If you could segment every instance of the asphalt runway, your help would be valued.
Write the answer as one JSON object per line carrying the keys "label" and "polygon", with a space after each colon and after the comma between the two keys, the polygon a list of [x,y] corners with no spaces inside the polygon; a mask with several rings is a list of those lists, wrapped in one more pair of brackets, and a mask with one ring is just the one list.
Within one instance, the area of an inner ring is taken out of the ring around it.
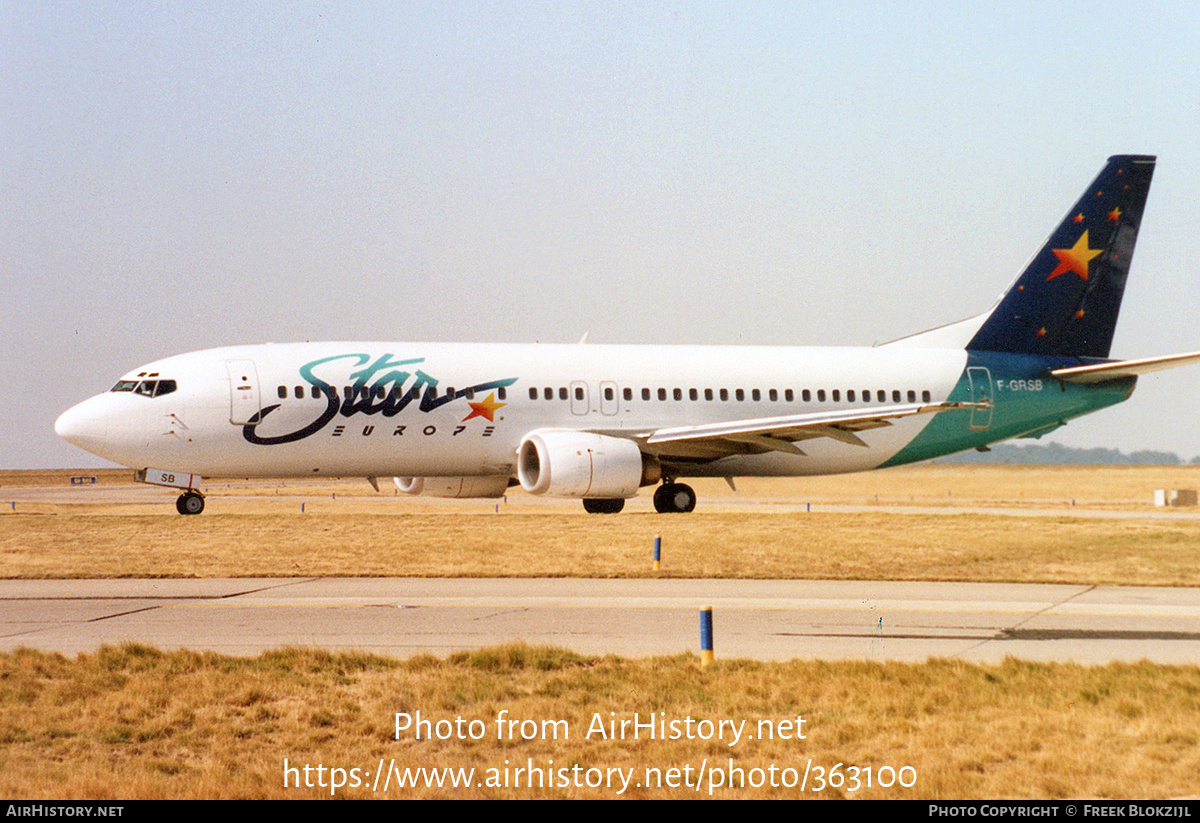
{"label": "asphalt runway", "polygon": [[908,582],[694,580],[281,578],[275,579],[0,580],[0,634],[4,651],[24,647],[71,654],[127,642],[249,656],[286,645],[369,651],[399,658],[425,652],[439,655],[517,641],[563,647],[585,654],[640,657],[699,651],[699,609],[713,607],[716,658],[924,661],[932,656],[993,663],[1010,656],[1029,660],[1099,664],[1147,659],[1159,663],[1194,664],[1200,661],[1200,589]]}

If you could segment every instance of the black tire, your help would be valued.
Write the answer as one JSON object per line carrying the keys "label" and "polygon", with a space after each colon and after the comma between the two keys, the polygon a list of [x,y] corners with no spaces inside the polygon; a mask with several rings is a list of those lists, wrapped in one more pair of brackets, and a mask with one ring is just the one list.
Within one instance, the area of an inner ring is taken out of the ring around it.
{"label": "black tire", "polygon": [[183,515],[197,515],[203,512],[205,505],[204,497],[193,490],[183,494],[178,498],[176,503],[177,511]]}
{"label": "black tire", "polygon": [[653,497],[653,502],[655,509],[658,513],[668,513],[671,505],[669,499],[670,489],[674,484],[668,483],[664,483],[655,490]]}
{"label": "black tire", "polygon": [[665,483],[655,491],[653,500],[656,511],[660,513],[686,513],[694,510],[697,500],[694,490],[688,485],[680,483]]}
{"label": "black tire", "polygon": [[616,514],[623,510],[625,504],[625,500],[620,498],[612,499],[599,499],[585,498],[583,501],[583,506],[588,513],[597,514]]}

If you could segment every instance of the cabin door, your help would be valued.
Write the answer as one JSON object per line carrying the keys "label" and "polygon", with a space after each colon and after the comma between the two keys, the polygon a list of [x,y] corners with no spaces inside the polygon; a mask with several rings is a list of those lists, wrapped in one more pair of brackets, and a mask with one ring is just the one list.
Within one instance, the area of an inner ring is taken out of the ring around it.
{"label": "cabin door", "polygon": [[993,389],[989,370],[984,367],[968,367],[968,375],[971,386],[972,403],[988,403],[987,408],[978,408],[972,409],[970,424],[970,430],[985,430],[989,428],[992,418]]}
{"label": "cabin door", "polygon": [[231,402],[230,422],[235,425],[243,425],[257,423],[261,408],[260,397],[260,388],[255,363],[251,360],[227,360],[226,365],[230,382]]}
{"label": "cabin door", "polygon": [[618,388],[615,382],[608,381],[600,382],[601,399],[600,401],[601,413],[605,415],[616,415],[619,411]]}
{"label": "cabin door", "polygon": [[571,412],[577,415],[585,415],[589,413],[590,409],[590,403],[588,395],[588,388],[586,382],[580,381],[574,381],[570,383],[571,401]]}

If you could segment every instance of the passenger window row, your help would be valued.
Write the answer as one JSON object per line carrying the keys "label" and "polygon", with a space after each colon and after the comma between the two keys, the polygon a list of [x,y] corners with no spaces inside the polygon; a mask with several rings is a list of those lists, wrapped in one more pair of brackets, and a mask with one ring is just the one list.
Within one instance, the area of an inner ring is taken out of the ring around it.
{"label": "passenger window row", "polygon": [[[313,399],[322,399],[324,395],[318,386],[308,386],[297,385],[292,388],[292,393],[295,399],[303,399],[307,396]],[[369,390],[369,397],[381,400],[390,393],[397,400],[405,394],[406,390],[398,386],[392,386],[390,392],[382,386],[376,386]],[[349,400],[355,397],[355,388],[351,386],[344,386],[342,396]],[[277,397],[285,400],[289,394],[288,386],[279,385],[277,389]],[[499,387],[496,391],[498,399],[504,401],[507,396],[506,387]],[[472,389],[467,389],[461,394],[468,399],[474,399],[476,392]],[[448,387],[443,394],[448,397],[454,397],[457,390],[453,387]]]}
{"label": "passenger window row", "polygon": [[[790,403],[795,401],[796,393],[794,389],[745,390],[740,388],[736,389],[689,388],[685,391],[688,401],[730,401],[743,402],[748,399],[753,402],[762,402],[764,397],[770,402],[784,401]],[[845,402],[880,403],[912,403],[918,402],[918,392],[910,389],[905,391],[876,389],[844,390]],[[669,389],[661,387],[654,389],[645,386],[639,390],[642,401],[684,400],[685,390],[678,387]],[[530,387],[528,393],[530,400],[569,400],[572,393],[565,387]],[[798,393],[803,402],[812,402],[814,395],[817,402],[843,402],[843,391],[838,389],[829,390],[819,389],[815,391],[804,389]],[[605,386],[603,390],[604,399],[610,401],[615,399],[614,387]],[[575,400],[584,400],[585,392],[581,385],[572,389]],[[627,401],[633,401],[634,393],[632,388],[627,387],[622,390],[622,398]],[[920,393],[920,403],[931,403],[931,392],[923,389]]]}
{"label": "passenger window row", "polygon": [[[914,390],[853,389],[779,390],[708,388],[656,388],[642,387],[639,394],[643,401],[683,401],[686,397],[688,401],[757,402],[795,402],[798,393],[801,402],[835,402],[860,403],[918,403],[918,391]],[[584,386],[552,387],[529,387],[528,395],[531,400],[584,400],[586,396]],[[119,381],[112,391],[129,391],[156,396],[174,391],[176,387],[173,380],[139,381]],[[290,390],[295,399],[320,399],[324,397],[319,387],[296,385]],[[614,386],[603,386],[603,399],[610,402],[616,398]],[[370,390],[370,396],[382,400],[388,393],[381,385]],[[620,393],[625,401],[634,400],[634,390],[626,386]],[[919,394],[921,403],[931,403],[931,391],[922,389]],[[277,397],[285,400],[289,395],[289,387],[277,386]],[[404,388],[393,386],[389,392],[397,399],[404,394]],[[344,386],[343,397],[354,398],[354,386]],[[499,400],[507,400],[506,387],[499,387],[496,392]],[[445,396],[452,397],[457,392],[453,386],[445,389]],[[468,389],[462,395],[468,399],[474,399],[475,391]]]}

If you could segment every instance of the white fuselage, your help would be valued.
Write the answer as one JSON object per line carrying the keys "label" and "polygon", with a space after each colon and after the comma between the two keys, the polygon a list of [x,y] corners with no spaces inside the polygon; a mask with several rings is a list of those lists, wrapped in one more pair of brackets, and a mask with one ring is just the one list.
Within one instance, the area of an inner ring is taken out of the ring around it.
{"label": "white fuselage", "polygon": [[[968,353],[953,349],[652,346],[347,342],[249,345],[172,356],[141,367],[123,377],[126,387],[150,380],[175,381],[171,391],[153,397],[137,390],[112,391],[93,397],[64,414],[57,427],[72,442],[115,462],[135,468],[154,466],[209,476],[514,476],[517,450],[524,436],[540,428],[581,430],[633,439],[664,428],[846,409],[864,411],[901,402],[946,400],[963,373]],[[867,447],[826,438],[805,441],[803,455],[775,451],[672,464],[672,476],[803,475],[873,469],[892,457],[927,425],[932,416],[920,415],[860,434]]]}

